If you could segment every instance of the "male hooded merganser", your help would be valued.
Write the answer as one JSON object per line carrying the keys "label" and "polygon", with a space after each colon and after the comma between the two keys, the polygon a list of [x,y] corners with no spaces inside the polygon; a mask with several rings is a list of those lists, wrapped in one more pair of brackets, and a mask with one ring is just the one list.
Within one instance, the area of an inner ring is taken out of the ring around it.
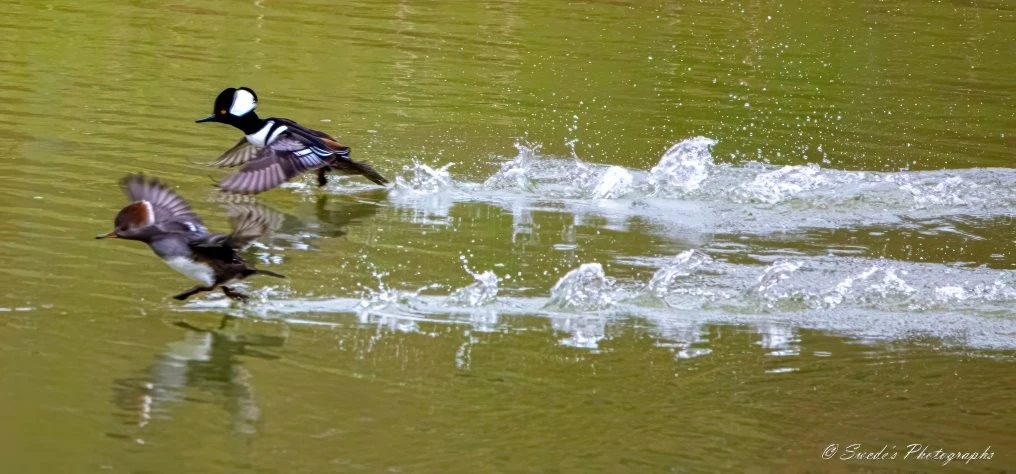
{"label": "male hooded merganser", "polygon": [[225,191],[243,194],[254,194],[273,188],[306,171],[316,169],[319,187],[327,183],[326,171],[336,170],[341,174],[359,174],[380,185],[385,185],[389,181],[368,165],[349,159],[350,148],[342,145],[325,133],[304,127],[291,120],[280,118],[261,119],[255,112],[257,97],[252,88],[226,88],[216,98],[212,115],[195,122],[218,122],[231,125],[241,130],[246,136],[211,164],[223,167],[229,167],[245,164],[239,171],[223,180],[219,186]]}
{"label": "male hooded merganser", "polygon": [[248,298],[225,285],[233,281],[243,279],[256,273],[281,278],[285,276],[269,271],[256,269],[242,259],[238,251],[263,234],[267,225],[258,213],[248,213],[235,218],[232,223],[233,230],[229,235],[210,233],[185,201],[158,179],[147,179],[142,175],[128,175],[121,180],[121,187],[132,202],[121,210],[115,218],[115,230],[95,238],[122,238],[144,242],[172,268],[202,284],[173,297],[179,300],[184,300],[195,294],[221,287],[225,296],[245,302]]}

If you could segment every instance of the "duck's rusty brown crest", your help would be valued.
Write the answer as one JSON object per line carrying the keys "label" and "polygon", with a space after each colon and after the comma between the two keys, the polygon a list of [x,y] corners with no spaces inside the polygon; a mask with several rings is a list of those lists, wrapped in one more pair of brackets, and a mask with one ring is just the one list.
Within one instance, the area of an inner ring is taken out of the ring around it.
{"label": "duck's rusty brown crest", "polygon": [[124,230],[143,227],[154,224],[154,216],[151,205],[148,201],[142,200],[133,203],[123,208],[117,215],[114,222],[117,230]]}

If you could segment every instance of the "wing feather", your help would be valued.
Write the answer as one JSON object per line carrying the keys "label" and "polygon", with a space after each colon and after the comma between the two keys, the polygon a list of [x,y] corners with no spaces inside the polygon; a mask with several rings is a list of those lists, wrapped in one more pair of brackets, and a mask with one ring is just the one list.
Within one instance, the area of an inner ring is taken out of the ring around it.
{"label": "wing feather", "polygon": [[306,171],[318,168],[326,165],[332,154],[327,152],[323,154],[313,146],[287,131],[268,146],[258,150],[256,157],[248,162],[237,172],[224,179],[220,184],[220,188],[228,192],[243,194],[259,193],[274,188]]}
{"label": "wing feather", "polygon": [[259,148],[253,145],[243,136],[236,145],[228,150],[216,160],[211,163],[212,166],[223,167],[234,167],[248,162],[254,159],[258,156]]}

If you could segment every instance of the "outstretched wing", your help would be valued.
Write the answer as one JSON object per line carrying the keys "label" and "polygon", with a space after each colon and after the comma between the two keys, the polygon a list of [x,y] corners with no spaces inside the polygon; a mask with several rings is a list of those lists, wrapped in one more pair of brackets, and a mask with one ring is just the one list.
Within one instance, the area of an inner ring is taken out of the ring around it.
{"label": "outstretched wing", "polygon": [[124,176],[120,183],[126,195],[131,202],[147,202],[152,214],[149,220],[152,224],[166,226],[175,223],[182,225],[183,229],[193,232],[206,232],[203,224],[196,214],[191,210],[187,202],[161,181],[156,178],[147,178],[143,175],[135,174]]}
{"label": "outstretched wing", "polygon": [[240,165],[248,162],[256,158],[259,152],[259,148],[251,144],[245,137],[241,137],[240,141],[233,147],[228,150],[216,160],[211,163],[211,165],[221,167],[231,167]]}
{"label": "outstretched wing", "polygon": [[301,134],[294,134],[287,130],[268,146],[259,149],[256,158],[250,161],[236,173],[224,179],[220,184],[220,188],[228,192],[243,194],[259,193],[275,187],[304,172],[324,166],[334,153],[317,145]]}

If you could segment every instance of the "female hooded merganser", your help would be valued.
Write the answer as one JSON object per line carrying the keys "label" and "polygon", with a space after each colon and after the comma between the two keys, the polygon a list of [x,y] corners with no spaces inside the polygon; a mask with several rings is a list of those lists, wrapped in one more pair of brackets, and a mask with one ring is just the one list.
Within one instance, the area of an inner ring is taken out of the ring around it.
{"label": "female hooded merganser", "polygon": [[223,167],[229,167],[245,164],[239,171],[220,182],[220,188],[231,193],[254,194],[273,188],[306,171],[316,169],[319,187],[327,183],[326,172],[334,170],[342,174],[359,174],[380,185],[385,185],[389,181],[368,165],[349,159],[350,148],[342,145],[325,133],[304,127],[291,120],[280,118],[261,119],[255,112],[257,97],[252,88],[225,88],[216,98],[212,115],[195,122],[218,122],[231,125],[241,130],[246,136],[211,164]]}
{"label": "female hooded merganser", "polygon": [[221,287],[225,296],[245,302],[248,298],[225,285],[233,281],[243,279],[256,273],[281,278],[285,276],[269,271],[256,269],[242,259],[238,251],[263,234],[267,226],[264,217],[252,211],[234,218],[232,224],[233,230],[229,235],[210,233],[185,201],[158,179],[147,179],[142,175],[128,175],[121,180],[121,187],[132,202],[121,210],[115,218],[115,230],[95,238],[122,238],[144,242],[172,268],[202,284],[173,297],[179,300],[184,300],[195,294]]}

